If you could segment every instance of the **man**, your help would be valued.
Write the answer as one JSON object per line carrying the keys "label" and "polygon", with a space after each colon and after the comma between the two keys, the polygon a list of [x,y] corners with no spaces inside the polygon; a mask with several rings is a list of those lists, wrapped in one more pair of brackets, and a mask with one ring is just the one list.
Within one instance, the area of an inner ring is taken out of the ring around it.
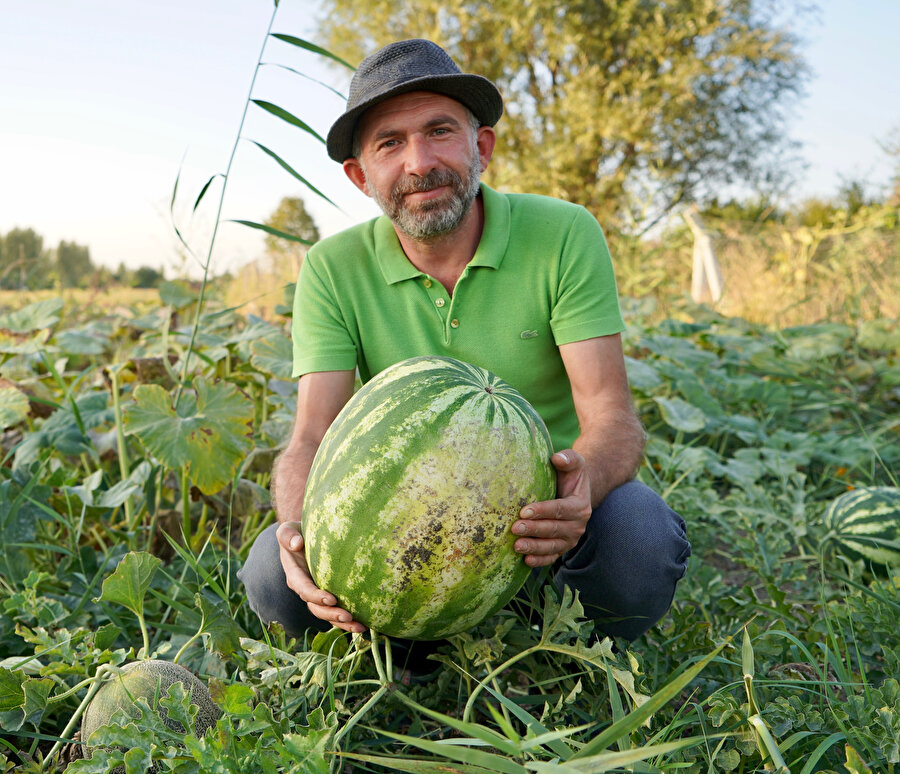
{"label": "man", "polygon": [[375,199],[386,215],[320,242],[307,254],[298,283],[293,322],[295,376],[299,376],[297,419],[290,441],[277,463],[272,482],[278,523],[259,536],[241,573],[251,606],[266,621],[280,621],[291,634],[331,624],[353,633],[365,630],[329,591],[315,586],[305,561],[300,525],[306,477],[323,434],[352,394],[356,370],[364,381],[394,362],[420,354],[447,355],[492,370],[528,398],[546,421],[557,451],[550,460],[558,471],[557,500],[527,504],[511,526],[516,548],[530,568],[551,567],[555,584],[575,587],[601,633],[634,640],[666,612],[690,554],[683,521],[653,492],[633,479],[642,456],[643,431],[631,407],[620,337],[623,327],[608,250],[598,223],[585,209],[546,197],[499,194],[478,182],[492,155],[503,99],[488,79],[462,72],[440,47],[424,39],[393,43],[363,61],[352,81],[346,112],[331,126],[326,148],[356,187]]}

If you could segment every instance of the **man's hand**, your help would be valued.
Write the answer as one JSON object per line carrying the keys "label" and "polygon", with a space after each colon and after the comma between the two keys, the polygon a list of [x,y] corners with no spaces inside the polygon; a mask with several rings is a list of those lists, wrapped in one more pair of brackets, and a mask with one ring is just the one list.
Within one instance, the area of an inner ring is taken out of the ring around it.
{"label": "man's hand", "polygon": [[572,449],[555,453],[550,459],[557,471],[557,491],[558,499],[528,504],[520,511],[520,518],[512,526],[512,533],[521,537],[515,541],[514,550],[525,555],[525,563],[531,567],[539,567],[553,564],[562,554],[574,548],[586,528],[586,524],[592,513],[590,479],[587,465],[583,457]]}
{"label": "man's hand", "polygon": [[304,545],[299,522],[294,521],[281,523],[275,533],[280,549],[280,558],[285,574],[288,587],[300,596],[314,616],[348,632],[355,633],[365,632],[366,626],[353,620],[349,612],[337,606],[338,601],[333,594],[318,588],[312,578],[305,558]]}

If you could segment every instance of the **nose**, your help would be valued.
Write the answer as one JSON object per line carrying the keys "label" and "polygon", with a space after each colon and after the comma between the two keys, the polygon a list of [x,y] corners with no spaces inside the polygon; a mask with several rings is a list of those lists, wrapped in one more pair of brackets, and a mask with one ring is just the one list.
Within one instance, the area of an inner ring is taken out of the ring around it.
{"label": "nose", "polygon": [[417,133],[411,135],[407,140],[406,152],[404,160],[405,172],[410,175],[421,176],[426,175],[436,167],[437,161],[426,137]]}

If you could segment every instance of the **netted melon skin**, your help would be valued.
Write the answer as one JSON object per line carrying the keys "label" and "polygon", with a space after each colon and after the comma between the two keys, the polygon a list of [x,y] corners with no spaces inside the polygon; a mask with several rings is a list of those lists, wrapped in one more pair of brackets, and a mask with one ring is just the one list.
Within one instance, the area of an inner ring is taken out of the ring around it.
{"label": "netted melon skin", "polygon": [[[166,696],[170,686],[177,682],[182,684],[191,697],[191,703],[199,707],[193,731],[200,736],[219,719],[221,712],[213,702],[205,684],[182,666],[162,660],[144,660],[130,663],[121,668],[121,672],[108,680],[99,690],[86,709],[81,722],[81,739],[86,745],[92,733],[102,726],[108,724],[111,717],[117,709],[122,709],[137,718],[140,714],[134,704],[137,699],[144,698],[151,707],[155,708],[166,725],[179,733],[184,733],[185,729],[179,722],[169,719],[167,710],[155,702]],[[85,756],[90,757],[91,749],[86,747]]]}

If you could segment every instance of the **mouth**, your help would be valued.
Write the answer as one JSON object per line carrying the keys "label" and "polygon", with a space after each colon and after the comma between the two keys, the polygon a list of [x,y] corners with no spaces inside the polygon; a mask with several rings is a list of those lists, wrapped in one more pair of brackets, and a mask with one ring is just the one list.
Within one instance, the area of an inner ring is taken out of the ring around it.
{"label": "mouth", "polygon": [[405,197],[425,201],[442,196],[448,186],[441,185],[425,190],[416,190],[410,191],[404,194]]}

